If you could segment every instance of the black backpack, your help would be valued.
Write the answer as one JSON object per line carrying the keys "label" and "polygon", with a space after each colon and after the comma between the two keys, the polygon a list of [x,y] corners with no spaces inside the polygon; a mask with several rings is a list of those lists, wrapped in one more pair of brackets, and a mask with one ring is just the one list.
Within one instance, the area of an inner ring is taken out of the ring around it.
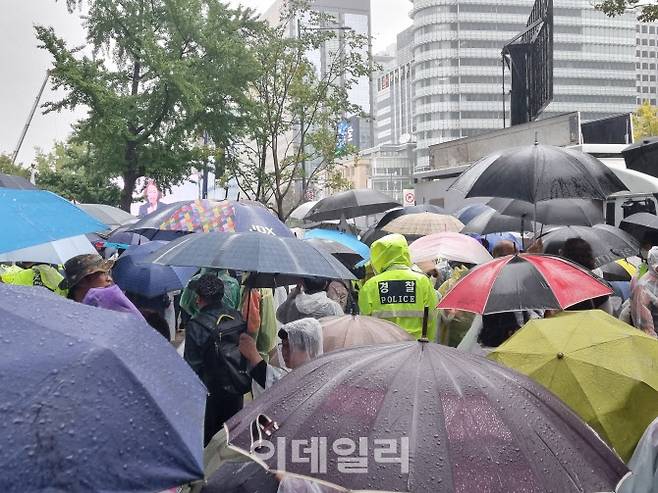
{"label": "black backpack", "polygon": [[239,339],[241,334],[247,332],[247,324],[239,312],[229,309],[224,309],[216,319],[208,314],[201,313],[195,317],[195,321],[204,327],[210,332],[211,336],[202,348],[203,362],[203,379],[210,393],[227,393],[237,395],[243,395],[251,390],[251,377],[248,371],[246,359],[242,356],[239,350]]}

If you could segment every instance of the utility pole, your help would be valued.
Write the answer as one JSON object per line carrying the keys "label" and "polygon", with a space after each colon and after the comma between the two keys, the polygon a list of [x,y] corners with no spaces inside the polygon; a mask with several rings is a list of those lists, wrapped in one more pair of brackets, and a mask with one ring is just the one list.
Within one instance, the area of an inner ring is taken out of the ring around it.
{"label": "utility pole", "polygon": [[[209,175],[207,158],[206,160],[203,172],[202,195],[201,199],[208,199],[208,183]],[[203,138],[204,146],[208,147],[209,139],[207,131],[204,131]]]}
{"label": "utility pole", "polygon": [[39,105],[40,100],[45,89],[47,82],[49,78],[49,71],[46,71],[46,74],[42,84],[36,98],[29,114],[28,118],[19,138],[17,145],[12,155],[12,164],[15,164],[18,154],[21,148],[30,125],[36,111]]}

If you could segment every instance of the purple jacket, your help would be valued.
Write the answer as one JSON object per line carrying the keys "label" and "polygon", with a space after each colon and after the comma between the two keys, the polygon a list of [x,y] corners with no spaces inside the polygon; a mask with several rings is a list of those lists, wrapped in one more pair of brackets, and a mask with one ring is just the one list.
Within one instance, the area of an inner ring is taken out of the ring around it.
{"label": "purple jacket", "polygon": [[113,285],[105,288],[93,288],[89,290],[82,301],[83,304],[120,312],[131,313],[143,320],[145,320],[143,316],[130,300],[125,295],[117,285]]}

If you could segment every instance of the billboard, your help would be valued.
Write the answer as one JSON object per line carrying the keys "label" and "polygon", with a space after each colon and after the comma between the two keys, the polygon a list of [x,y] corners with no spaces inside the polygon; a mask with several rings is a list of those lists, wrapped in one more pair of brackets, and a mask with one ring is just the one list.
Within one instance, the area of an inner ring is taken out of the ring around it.
{"label": "billboard", "polygon": [[512,125],[534,121],[553,99],[553,0],[536,0],[527,22],[525,30],[507,43],[503,50],[503,57],[512,73],[511,108],[510,112]]}

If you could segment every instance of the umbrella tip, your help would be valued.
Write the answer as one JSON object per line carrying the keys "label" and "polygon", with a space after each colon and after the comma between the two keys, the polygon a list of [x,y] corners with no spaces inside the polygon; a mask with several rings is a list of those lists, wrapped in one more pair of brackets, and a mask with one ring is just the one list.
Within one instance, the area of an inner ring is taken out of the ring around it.
{"label": "umbrella tip", "polygon": [[557,355],[557,359],[562,359],[564,358],[564,354],[562,352],[558,352]]}
{"label": "umbrella tip", "polygon": [[535,131],[535,136],[534,145],[537,146],[539,145],[538,138],[538,133],[539,132]]}

